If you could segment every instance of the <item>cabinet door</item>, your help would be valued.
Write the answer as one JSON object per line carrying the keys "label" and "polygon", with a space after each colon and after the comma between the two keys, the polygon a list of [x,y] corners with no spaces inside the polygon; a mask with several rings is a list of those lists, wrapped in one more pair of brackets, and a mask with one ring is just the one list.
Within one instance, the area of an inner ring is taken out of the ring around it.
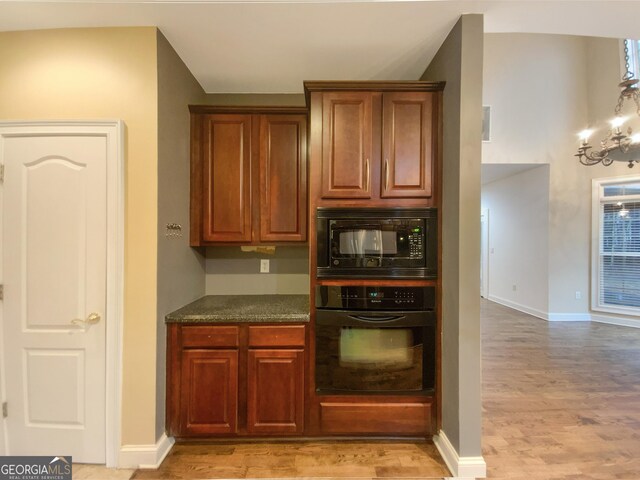
{"label": "cabinet door", "polygon": [[371,198],[371,174],[372,132],[373,128],[372,119],[373,95],[369,92],[349,92],[345,93],[327,93],[323,94],[322,157],[322,198]]}
{"label": "cabinet door", "polygon": [[227,434],[237,432],[238,376],[238,350],[185,350],[182,355],[181,390],[181,403],[180,408],[181,414],[180,431],[182,435]]}
{"label": "cabinet door", "polygon": [[260,241],[306,241],[306,206],[307,188],[306,157],[306,115],[261,115],[260,120],[260,150],[259,159],[260,181]]}
{"label": "cabinet door", "polygon": [[304,404],[304,350],[285,349],[271,350],[263,350],[251,349],[248,354],[247,417],[247,432],[252,433],[299,433],[303,432]]}
{"label": "cabinet door", "polygon": [[212,114],[207,116],[204,124],[205,132],[203,186],[203,240],[209,242],[251,242],[251,184],[250,180],[251,162],[251,115]]}
{"label": "cabinet door", "polygon": [[435,140],[433,136],[433,102],[434,94],[430,92],[396,92],[398,93],[383,93],[383,157],[381,185],[381,198],[428,198],[432,196],[433,156],[435,152],[432,145]]}

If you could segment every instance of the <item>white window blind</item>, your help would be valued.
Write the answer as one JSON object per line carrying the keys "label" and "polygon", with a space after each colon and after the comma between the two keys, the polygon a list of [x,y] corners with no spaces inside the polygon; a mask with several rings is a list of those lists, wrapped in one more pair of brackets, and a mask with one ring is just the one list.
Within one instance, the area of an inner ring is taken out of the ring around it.
{"label": "white window blind", "polygon": [[597,284],[593,308],[599,310],[638,315],[640,309],[640,179],[631,177],[627,181],[615,180],[604,180],[594,181],[594,206],[598,214],[594,219],[597,235],[596,244],[597,252],[595,269]]}
{"label": "white window blind", "polygon": [[634,78],[639,79],[640,77],[640,40],[630,40],[629,43],[631,62],[631,68],[634,75]]}

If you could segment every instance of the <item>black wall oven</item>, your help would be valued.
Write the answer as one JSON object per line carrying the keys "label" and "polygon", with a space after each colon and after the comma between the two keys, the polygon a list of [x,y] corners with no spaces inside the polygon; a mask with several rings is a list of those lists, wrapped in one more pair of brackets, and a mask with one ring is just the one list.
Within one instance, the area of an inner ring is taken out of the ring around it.
{"label": "black wall oven", "polygon": [[348,394],[375,393],[380,394],[433,393],[435,381],[435,339],[436,325],[435,302],[435,287],[317,286],[316,291],[316,387],[319,394]]}
{"label": "black wall oven", "polygon": [[317,237],[317,277],[322,278],[332,277],[339,278],[369,277],[388,278],[437,278],[437,210],[432,208],[395,208],[391,209],[375,208],[318,208],[316,217]]}

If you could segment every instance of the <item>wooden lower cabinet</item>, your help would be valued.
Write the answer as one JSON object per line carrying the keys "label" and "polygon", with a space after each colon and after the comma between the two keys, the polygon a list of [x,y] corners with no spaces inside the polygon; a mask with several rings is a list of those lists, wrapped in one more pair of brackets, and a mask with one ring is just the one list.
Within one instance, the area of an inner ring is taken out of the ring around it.
{"label": "wooden lower cabinet", "polygon": [[250,349],[248,355],[247,396],[247,432],[256,434],[263,433],[286,433],[291,434],[303,432],[304,404],[304,350],[279,349],[275,350],[260,350]]}
{"label": "wooden lower cabinet", "polygon": [[180,400],[181,404],[181,416],[180,429],[186,434],[229,434],[237,432],[238,378],[238,350],[187,350],[182,353],[181,390]]}
{"label": "wooden lower cabinet", "polygon": [[320,402],[320,431],[325,434],[387,434],[392,433],[396,435],[430,435],[432,431],[432,409],[430,403],[416,403],[406,402],[401,403],[331,402]]}
{"label": "wooden lower cabinet", "polygon": [[258,435],[262,436],[303,434],[304,430],[305,325],[266,325],[254,326],[247,324],[214,326],[171,324],[168,329],[167,404],[167,429],[169,434],[178,438]]}

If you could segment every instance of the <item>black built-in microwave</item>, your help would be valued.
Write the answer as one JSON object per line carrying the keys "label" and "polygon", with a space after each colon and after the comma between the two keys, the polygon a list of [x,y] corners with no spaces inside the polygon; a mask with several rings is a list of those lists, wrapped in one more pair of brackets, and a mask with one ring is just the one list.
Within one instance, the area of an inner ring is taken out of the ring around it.
{"label": "black built-in microwave", "polygon": [[365,277],[388,278],[437,278],[437,210],[433,208],[318,208],[316,217],[317,245],[317,278],[350,278]]}

